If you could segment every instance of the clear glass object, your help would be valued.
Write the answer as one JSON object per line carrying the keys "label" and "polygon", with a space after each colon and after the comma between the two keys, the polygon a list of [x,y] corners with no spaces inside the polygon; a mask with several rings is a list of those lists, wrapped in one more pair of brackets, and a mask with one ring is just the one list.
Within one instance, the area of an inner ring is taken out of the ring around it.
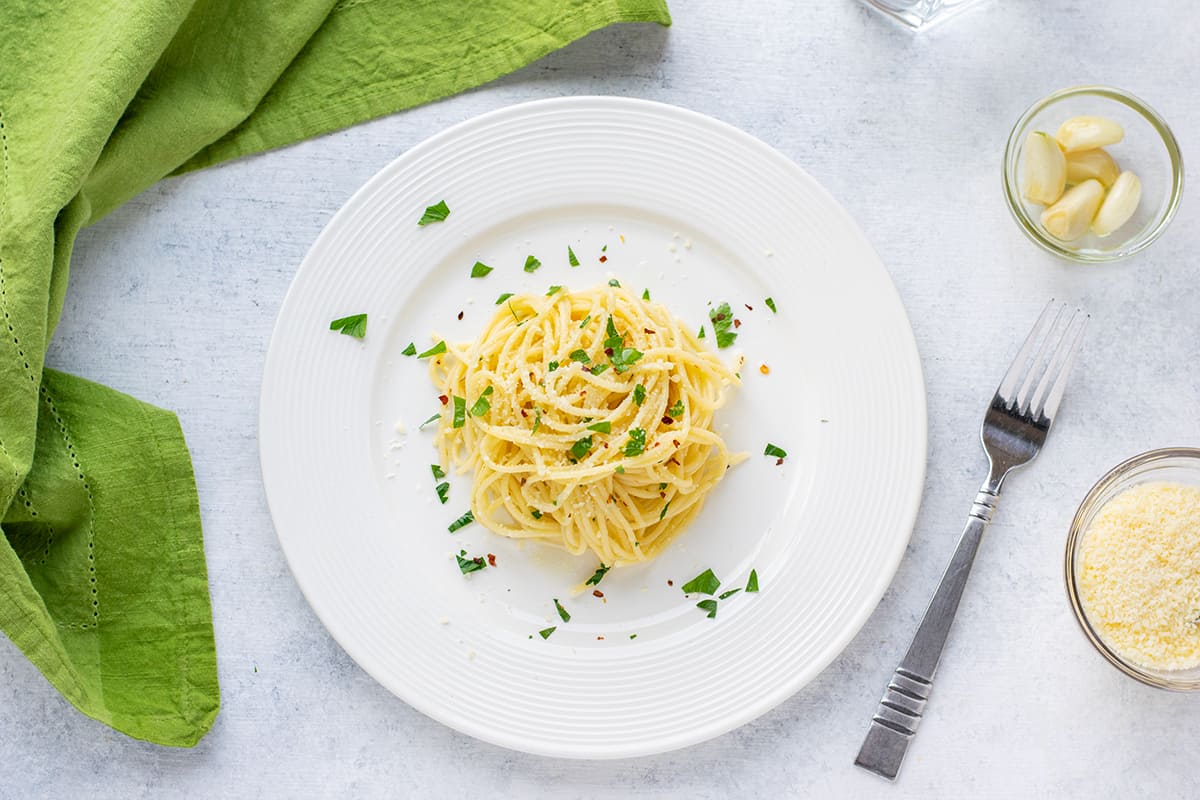
{"label": "clear glass object", "polygon": [[1068,597],[1078,623],[1089,641],[1103,657],[1124,674],[1150,686],[1163,689],[1185,692],[1200,691],[1200,667],[1180,670],[1162,670],[1140,665],[1128,660],[1108,644],[1092,624],[1081,601],[1078,584],[1083,541],[1094,517],[1105,504],[1123,491],[1141,483],[1162,481],[1200,486],[1200,448],[1169,448],[1145,452],[1133,457],[1113,468],[1093,486],[1080,505],[1071,524],[1066,547],[1064,569]]}
{"label": "clear glass object", "polygon": [[859,0],[867,5],[875,8],[894,19],[914,30],[922,30],[936,22],[940,22],[969,7],[978,5],[987,0]]}
{"label": "clear glass object", "polygon": [[[1029,239],[1046,251],[1069,260],[1086,263],[1102,263],[1121,259],[1145,249],[1163,233],[1175,215],[1183,192],[1184,172],[1179,145],[1163,118],[1140,99],[1122,90],[1106,86],[1077,86],[1057,91],[1034,103],[1017,121],[1010,133],[1003,158],[1003,188],[1008,207],[1015,221]],[[1041,226],[1040,217],[1043,207],[1022,196],[1020,180],[1023,147],[1030,132],[1041,131],[1053,134],[1065,120],[1082,115],[1102,116],[1123,126],[1126,135],[1121,142],[1106,148],[1121,167],[1137,173],[1142,185],[1141,201],[1131,220],[1109,236],[1099,237],[1090,232],[1078,240],[1066,242],[1055,239]]]}

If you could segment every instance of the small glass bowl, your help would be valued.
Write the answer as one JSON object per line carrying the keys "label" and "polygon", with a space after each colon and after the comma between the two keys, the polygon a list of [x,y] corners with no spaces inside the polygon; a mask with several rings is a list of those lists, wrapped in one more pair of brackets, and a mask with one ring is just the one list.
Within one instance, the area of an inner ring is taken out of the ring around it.
{"label": "small glass bowl", "polygon": [[[1079,86],[1054,92],[1031,106],[1018,120],[1010,134],[1004,154],[1003,175],[1004,192],[1010,210],[1019,226],[1037,245],[1054,254],[1077,262],[1094,263],[1113,261],[1136,253],[1148,246],[1165,230],[1175,214],[1182,194],[1184,173],[1180,151],[1176,139],[1163,119],[1140,99],[1116,88],[1101,86]],[[1133,217],[1118,230],[1106,237],[1099,237],[1090,232],[1074,242],[1062,242],[1046,232],[1039,221],[1043,206],[1025,199],[1021,191],[1020,172],[1021,152],[1028,135],[1034,131],[1044,131],[1053,135],[1065,120],[1081,115],[1101,116],[1117,122],[1126,130],[1124,140],[1106,149],[1122,169],[1129,169],[1138,175],[1142,186],[1141,200]]]}
{"label": "small glass bowl", "polygon": [[1085,535],[1098,511],[1118,494],[1138,484],[1161,481],[1200,486],[1200,448],[1169,448],[1150,451],[1137,455],[1114,467],[1093,486],[1080,505],[1071,524],[1065,551],[1065,574],[1067,594],[1077,620],[1088,640],[1108,661],[1128,676],[1153,687],[1181,692],[1200,691],[1200,667],[1180,670],[1161,670],[1132,663],[1105,642],[1088,618],[1080,598],[1078,580]]}

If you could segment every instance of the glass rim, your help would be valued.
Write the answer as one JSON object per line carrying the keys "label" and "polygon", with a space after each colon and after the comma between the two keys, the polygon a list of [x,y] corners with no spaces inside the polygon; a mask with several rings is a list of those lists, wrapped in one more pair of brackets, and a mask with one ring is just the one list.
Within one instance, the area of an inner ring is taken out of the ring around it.
{"label": "glass rim", "polygon": [[[1102,85],[1080,85],[1055,91],[1032,104],[1019,118],[1011,130],[1005,147],[1002,174],[1002,182],[1009,211],[1026,236],[1045,251],[1072,261],[1084,263],[1108,263],[1136,254],[1158,239],[1173,219],[1181,201],[1184,179],[1184,172],[1181,152],[1176,138],[1164,119],[1151,107],[1135,95],[1114,87]],[[1082,252],[1072,249],[1043,232],[1027,213],[1021,200],[1017,175],[1017,154],[1021,145],[1021,133],[1036,114],[1052,104],[1064,99],[1083,95],[1094,95],[1112,100],[1128,107],[1147,121],[1158,133],[1170,159],[1172,176],[1171,193],[1165,206],[1149,229],[1126,246],[1103,252]]]}
{"label": "glass rim", "polygon": [[1146,451],[1128,458],[1109,470],[1089,489],[1072,519],[1065,548],[1064,575],[1067,594],[1076,620],[1085,636],[1097,651],[1111,664],[1124,674],[1154,688],[1179,692],[1200,691],[1200,676],[1183,680],[1173,680],[1126,660],[1104,641],[1092,624],[1082,606],[1075,570],[1076,555],[1086,529],[1085,524],[1098,508],[1092,508],[1103,494],[1130,474],[1141,468],[1172,459],[1185,459],[1194,461],[1200,470],[1200,448],[1186,447],[1171,447]]}

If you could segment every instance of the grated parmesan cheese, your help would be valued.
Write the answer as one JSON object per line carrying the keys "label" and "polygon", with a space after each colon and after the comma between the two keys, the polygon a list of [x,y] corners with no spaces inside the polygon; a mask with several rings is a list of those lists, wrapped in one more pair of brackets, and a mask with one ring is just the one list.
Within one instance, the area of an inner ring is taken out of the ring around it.
{"label": "grated parmesan cheese", "polygon": [[1200,667],[1200,487],[1156,482],[1137,485],[1118,495],[1101,508],[1084,534],[1078,578],[1080,601],[1089,620],[1107,644],[1131,662],[1155,669],[1174,670]]}

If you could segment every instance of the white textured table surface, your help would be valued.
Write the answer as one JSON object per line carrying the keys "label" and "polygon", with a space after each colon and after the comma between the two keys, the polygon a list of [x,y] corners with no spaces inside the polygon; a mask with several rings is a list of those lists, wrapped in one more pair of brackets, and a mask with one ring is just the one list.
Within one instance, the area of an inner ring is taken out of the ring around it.
{"label": "white textured table surface", "polygon": [[[1200,443],[1200,364],[1197,204],[1186,199],[1172,227],[1154,247],[1124,264],[1097,268],[1075,267],[1038,252],[1011,223],[1000,193],[999,161],[1010,124],[1027,105],[1048,91],[1076,83],[1112,83],[1142,96],[1171,122],[1186,157],[1200,151],[1200,98],[1195,89],[1200,17],[1182,3],[996,1],[917,38],[848,0],[822,2],[675,0],[673,29],[629,25],[602,31],[520,72],[467,94],[269,154],[161,183],[80,236],[69,295],[49,363],[178,411],[194,457],[203,512],[224,706],[212,732],[193,750],[170,750],[128,739],[76,713],[6,641],[0,644],[0,797],[328,796],[677,797],[1199,796],[1194,750],[1200,699],[1143,688],[1105,664],[1078,633],[1061,585],[1062,548],[1073,508],[1097,476],[1126,456],[1151,447]],[[424,717],[374,683],[335,644],[309,609],[285,566],[266,508],[258,470],[256,419],[261,368],[275,313],[308,245],[344,200],[382,165],[437,130],[482,112],[529,99],[588,92],[636,96],[682,105],[731,122],[785,152],[826,185],[855,216],[891,271],[913,322],[928,386],[930,433],[927,485],[913,540],[891,588],[860,634],[816,681],[758,721],[708,743],[658,757],[606,763],[557,761],[510,752],[470,739]],[[1012,479],[980,554],[926,717],[899,782],[894,787],[850,765],[870,715],[947,559],[983,471],[977,432],[981,412],[1018,339],[1049,295],[1080,303],[1093,313],[1092,327],[1057,428],[1042,458]]]}

